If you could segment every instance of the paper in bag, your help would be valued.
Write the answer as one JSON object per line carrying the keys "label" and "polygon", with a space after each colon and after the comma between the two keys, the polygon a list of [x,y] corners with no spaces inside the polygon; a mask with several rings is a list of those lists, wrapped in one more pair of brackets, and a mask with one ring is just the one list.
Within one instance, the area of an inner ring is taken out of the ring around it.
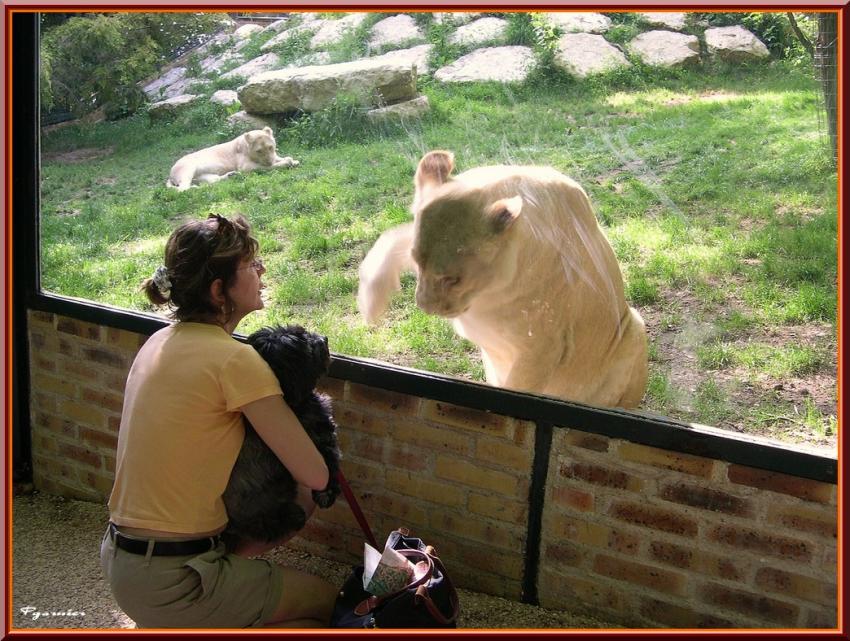
{"label": "paper in bag", "polygon": [[363,584],[364,590],[376,596],[380,596],[401,590],[409,584],[414,574],[414,566],[401,554],[387,545],[382,553],[367,543],[364,546],[364,561]]}

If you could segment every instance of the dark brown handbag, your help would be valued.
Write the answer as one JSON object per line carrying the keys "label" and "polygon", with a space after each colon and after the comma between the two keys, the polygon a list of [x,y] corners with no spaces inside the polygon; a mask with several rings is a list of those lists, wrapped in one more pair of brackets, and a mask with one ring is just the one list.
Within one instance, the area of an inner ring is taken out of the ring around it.
{"label": "dark brown handbag", "polygon": [[[399,528],[389,534],[387,545],[409,559],[414,565],[419,564],[426,571],[418,573],[418,577],[402,589],[382,596],[373,596],[363,589],[363,565],[356,565],[343,585],[337,598],[331,620],[331,627],[342,628],[456,628],[459,609],[458,595],[440,559],[432,546],[426,545],[421,539],[414,537],[404,528]],[[374,547],[379,549],[374,536],[341,470],[337,477],[344,495],[368,541]]]}

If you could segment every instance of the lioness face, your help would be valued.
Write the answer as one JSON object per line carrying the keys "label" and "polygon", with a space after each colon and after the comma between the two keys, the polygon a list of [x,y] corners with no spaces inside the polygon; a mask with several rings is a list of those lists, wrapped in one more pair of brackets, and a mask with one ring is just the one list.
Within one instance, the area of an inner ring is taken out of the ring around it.
{"label": "lioness face", "polygon": [[423,207],[418,216],[412,256],[418,267],[418,276],[416,290],[416,303],[425,312],[446,317],[455,317],[467,311],[476,297],[485,291],[499,270],[496,268],[504,235],[512,224],[522,204],[519,199],[510,199],[516,213],[509,211],[505,200],[490,203],[480,194],[461,195],[449,187],[448,193],[435,199]]}
{"label": "lioness face", "polygon": [[249,155],[252,160],[259,164],[270,166],[273,164],[276,156],[276,143],[271,129],[267,127],[262,130],[257,130],[245,133],[245,138],[248,145]]}

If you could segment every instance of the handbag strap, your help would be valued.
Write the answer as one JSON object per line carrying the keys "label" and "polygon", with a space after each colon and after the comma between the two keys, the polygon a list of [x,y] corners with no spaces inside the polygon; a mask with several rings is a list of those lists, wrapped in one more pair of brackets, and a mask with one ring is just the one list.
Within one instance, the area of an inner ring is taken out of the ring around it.
{"label": "handbag strap", "polygon": [[[421,555],[428,564],[428,570],[416,581],[395,592],[380,596],[370,596],[356,605],[353,611],[356,616],[365,616],[386,602],[391,600],[406,592],[413,590],[415,603],[423,603],[433,619],[443,626],[450,626],[456,622],[459,612],[459,600],[456,590],[439,558],[423,551],[402,549],[397,551],[406,556]],[[446,591],[448,595],[448,603],[451,611],[447,617],[434,602],[429,593],[428,585],[434,573],[435,569],[439,570]]]}
{"label": "handbag strap", "polygon": [[424,599],[427,608],[435,620],[444,625],[449,625],[457,621],[459,613],[459,600],[457,592],[440,559],[435,556],[431,556],[434,565],[440,572],[447,587],[451,612],[448,618],[442,613],[427,593],[427,587],[422,593],[418,590],[417,595]]}
{"label": "handbag strap", "polygon": [[341,469],[337,469],[336,478],[352,512],[367,540],[375,549],[380,549],[368,522],[359,505],[352,490]]}

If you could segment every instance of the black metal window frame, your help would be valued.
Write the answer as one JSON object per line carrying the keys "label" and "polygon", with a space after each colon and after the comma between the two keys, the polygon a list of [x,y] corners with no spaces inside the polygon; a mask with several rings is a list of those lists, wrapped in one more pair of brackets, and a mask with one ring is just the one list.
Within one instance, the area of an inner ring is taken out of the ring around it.
{"label": "black metal window frame", "polygon": [[[386,364],[380,364],[342,355],[334,355],[329,375],[352,382],[532,421],[538,426],[534,472],[538,475],[546,472],[552,430],[565,427],[668,450],[711,458],[828,483],[838,483],[838,459],[788,446],[772,444],[732,432],[639,413],[597,407],[503,389]],[[7,213],[7,267],[11,266],[12,311],[6,317],[12,328],[13,426],[16,472],[22,472],[29,463],[29,383],[27,321],[27,310],[50,312],[102,325],[149,335],[167,323],[159,317],[43,292],[40,286],[39,210],[38,13],[7,8],[7,26],[11,21],[12,55],[5,68],[12,80],[11,123],[7,113],[7,139],[12,141],[11,206]],[[542,480],[533,477],[532,486]]]}

